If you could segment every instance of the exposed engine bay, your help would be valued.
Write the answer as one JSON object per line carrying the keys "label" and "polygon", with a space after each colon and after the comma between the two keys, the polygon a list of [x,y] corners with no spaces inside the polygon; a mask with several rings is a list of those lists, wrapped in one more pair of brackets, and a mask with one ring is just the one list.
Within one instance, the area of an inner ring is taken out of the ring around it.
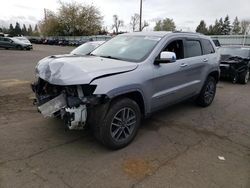
{"label": "exposed engine bay", "polygon": [[31,85],[33,91],[36,95],[36,99],[34,100],[34,104],[38,106],[38,111],[45,117],[57,117],[63,119],[67,128],[71,130],[75,129],[78,130],[84,129],[87,122],[88,113],[88,109],[96,105],[105,103],[109,99],[104,95],[93,95],[94,90],[95,92],[96,86],[94,85],[89,85],[65,86],[53,85],[44,80],[39,77],[38,81]]}
{"label": "exposed engine bay", "polygon": [[237,81],[241,76],[241,74],[245,74],[249,69],[250,65],[250,63],[249,59],[244,58],[237,56],[232,56],[226,57],[222,56],[222,60],[220,63],[221,77],[232,79],[233,83],[234,82],[236,78]]}

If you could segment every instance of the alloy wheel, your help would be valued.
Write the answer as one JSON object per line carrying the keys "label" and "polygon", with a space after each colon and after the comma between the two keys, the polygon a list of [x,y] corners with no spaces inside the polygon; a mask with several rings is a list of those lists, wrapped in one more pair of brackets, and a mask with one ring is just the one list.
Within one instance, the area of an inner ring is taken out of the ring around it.
{"label": "alloy wheel", "polygon": [[134,110],[132,108],[126,107],[121,109],[116,113],[111,122],[111,128],[110,126],[111,135],[114,140],[118,142],[125,140],[130,137],[134,130],[137,122],[136,114]]}
{"label": "alloy wheel", "polygon": [[215,87],[216,87],[213,82],[209,82],[206,87],[204,95],[205,95],[204,98],[207,104],[210,104],[214,97],[215,93]]}

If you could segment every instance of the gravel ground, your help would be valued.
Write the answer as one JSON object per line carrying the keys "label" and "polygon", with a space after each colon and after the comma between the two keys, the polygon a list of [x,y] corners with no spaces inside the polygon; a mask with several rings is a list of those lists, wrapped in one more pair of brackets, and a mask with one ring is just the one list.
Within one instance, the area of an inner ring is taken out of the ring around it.
{"label": "gravel ground", "polygon": [[[38,60],[49,55],[67,53],[71,51],[71,47],[46,46],[34,45],[34,51],[22,51],[0,50],[0,179],[0,187],[6,188],[41,187],[64,187],[68,188],[93,187],[106,187],[110,188],[131,187],[156,187],[187,188],[191,187],[204,188],[250,188],[250,180],[250,85],[234,85],[225,81],[219,83],[216,97],[214,102],[209,108],[199,108],[191,102],[187,102],[170,107],[155,114],[150,118],[143,121],[139,133],[133,143],[124,149],[117,151],[110,151],[98,143],[88,131],[65,131],[61,121],[53,119],[44,119],[32,104],[33,95],[29,86],[34,79],[34,68]],[[219,156],[224,157],[225,160],[219,160]]]}

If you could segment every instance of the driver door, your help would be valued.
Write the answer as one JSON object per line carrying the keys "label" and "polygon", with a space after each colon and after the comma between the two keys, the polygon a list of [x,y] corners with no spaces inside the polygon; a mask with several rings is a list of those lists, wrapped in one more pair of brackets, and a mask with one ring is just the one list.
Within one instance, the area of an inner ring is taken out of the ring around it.
{"label": "driver door", "polygon": [[185,99],[190,95],[188,88],[187,90],[189,84],[192,80],[192,75],[190,75],[190,67],[187,63],[186,59],[184,59],[184,39],[178,38],[179,39],[174,39],[166,43],[166,46],[160,51],[168,51],[176,53],[176,62],[170,63],[164,63],[154,66],[154,70],[153,89],[154,90],[152,98],[152,102],[151,106],[153,111],[155,111],[172,104]]}

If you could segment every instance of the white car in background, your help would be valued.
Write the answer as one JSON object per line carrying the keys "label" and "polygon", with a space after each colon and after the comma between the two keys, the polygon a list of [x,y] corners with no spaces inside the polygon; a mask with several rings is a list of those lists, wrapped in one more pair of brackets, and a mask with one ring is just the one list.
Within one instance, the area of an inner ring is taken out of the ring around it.
{"label": "white car in background", "polygon": [[92,42],[87,42],[81,45],[72,51],[71,50],[70,54],[77,55],[86,55],[88,54],[101,45],[105,42],[107,41],[90,41]]}

